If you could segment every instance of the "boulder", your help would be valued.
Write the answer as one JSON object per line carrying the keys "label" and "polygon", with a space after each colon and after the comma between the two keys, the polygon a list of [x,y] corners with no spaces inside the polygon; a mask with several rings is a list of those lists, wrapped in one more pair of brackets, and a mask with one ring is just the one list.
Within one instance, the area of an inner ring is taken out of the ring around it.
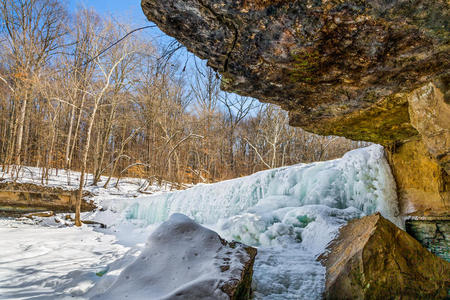
{"label": "boulder", "polygon": [[146,247],[135,261],[123,270],[113,285],[103,295],[98,295],[91,299],[183,299],[207,299],[216,300],[225,299],[240,300],[250,299],[253,265],[257,250],[237,242],[228,242],[222,239],[217,233],[199,225],[189,218],[180,214],[174,214],[156,229],[149,238]]}
{"label": "boulder", "polygon": [[329,299],[447,299],[450,286],[450,263],[439,258],[424,248],[421,244],[408,234],[400,229],[377,213],[357,220],[352,221],[340,229],[339,235],[330,245],[327,252],[319,258],[325,266],[327,271],[324,298]]}

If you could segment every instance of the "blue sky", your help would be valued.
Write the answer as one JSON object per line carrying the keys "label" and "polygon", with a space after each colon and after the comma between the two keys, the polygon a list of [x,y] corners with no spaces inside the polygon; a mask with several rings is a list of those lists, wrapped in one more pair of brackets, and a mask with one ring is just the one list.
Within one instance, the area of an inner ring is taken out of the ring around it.
{"label": "blue sky", "polygon": [[[62,0],[66,1],[69,11],[74,11],[78,5],[89,8],[94,8],[97,13],[106,16],[112,16],[115,20],[129,24],[134,28],[141,27],[154,24],[147,20],[141,9],[141,0]],[[156,27],[154,28],[150,28],[140,32],[140,34],[144,34],[149,35],[155,44],[163,46],[167,44],[174,39],[165,34]],[[186,56],[186,50],[182,49],[176,56],[181,57],[181,62],[184,63]],[[192,60],[189,60],[187,68],[188,72],[193,68],[192,64]],[[162,2],[166,0],[158,0]]]}
{"label": "blue sky", "polygon": [[[134,28],[154,24],[147,20],[147,19],[143,13],[141,7],[141,0],[65,0],[67,2],[69,10],[73,11],[79,5],[89,8],[94,8],[100,15],[111,16],[118,21],[122,21],[129,24]],[[155,44],[164,45],[173,39],[166,35],[156,27],[156,28],[145,29],[143,34],[147,34],[152,37]],[[193,63],[193,57],[188,60],[186,73],[195,74],[195,67]],[[176,54],[180,59],[180,63],[184,63],[188,54],[184,48]],[[198,65],[202,65],[207,62],[198,60]],[[188,76],[188,80],[194,80],[194,76]],[[162,2],[167,0],[158,0]]]}
{"label": "blue sky", "polygon": [[115,18],[119,19],[124,19],[130,21],[136,25],[142,25],[149,24],[141,9],[140,0],[67,0],[68,6],[70,10],[74,9],[79,5],[96,8],[94,9],[101,14],[111,15]]}
{"label": "blue sky", "polygon": [[[140,27],[152,24],[147,19],[143,13],[141,7],[141,0],[65,0],[70,11],[72,11],[76,9],[78,5],[89,8],[94,8],[100,15],[111,16],[116,20],[120,22],[124,22],[130,24],[134,28]],[[161,43],[166,43],[171,39],[157,28],[146,29],[144,34],[149,34]]]}

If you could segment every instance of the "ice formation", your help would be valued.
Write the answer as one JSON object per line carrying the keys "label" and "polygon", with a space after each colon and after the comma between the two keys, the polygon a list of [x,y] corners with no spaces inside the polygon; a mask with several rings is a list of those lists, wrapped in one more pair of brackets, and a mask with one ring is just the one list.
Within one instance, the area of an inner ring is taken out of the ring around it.
{"label": "ice formation", "polygon": [[[344,209],[352,206],[365,214],[371,214],[378,211],[401,227],[401,220],[397,218],[398,212],[395,186],[389,166],[384,157],[383,147],[376,145],[348,152],[344,157],[336,160],[291,166],[259,172],[249,176],[220,182],[213,184],[199,184],[187,190],[162,194],[149,198],[145,201],[140,200],[133,203],[127,203],[126,212],[126,218],[144,220],[148,225],[166,220],[173,213],[183,213],[193,218],[199,223],[212,225],[217,223],[219,218],[222,222],[232,217],[236,219],[245,218],[258,226],[260,220],[266,224],[279,223],[278,219],[288,207],[296,209],[308,205],[321,205],[332,208]],[[269,215],[274,217],[273,221],[268,219]],[[258,244],[259,240],[250,243]]]}
{"label": "ice formation", "polygon": [[162,194],[124,204],[119,210],[123,210],[124,218],[130,221],[140,221],[142,226],[163,222],[173,213],[182,213],[215,230],[228,239],[232,239],[261,248],[256,261],[254,274],[255,294],[257,299],[310,299],[319,298],[324,284],[324,268],[314,259],[323,251],[342,225],[351,219],[379,211],[384,216],[399,226],[403,227],[401,219],[397,217],[398,213],[395,184],[382,147],[377,145],[348,152],[343,158],[330,161],[286,167],[259,172],[246,177],[210,184],[197,185],[187,190]]}

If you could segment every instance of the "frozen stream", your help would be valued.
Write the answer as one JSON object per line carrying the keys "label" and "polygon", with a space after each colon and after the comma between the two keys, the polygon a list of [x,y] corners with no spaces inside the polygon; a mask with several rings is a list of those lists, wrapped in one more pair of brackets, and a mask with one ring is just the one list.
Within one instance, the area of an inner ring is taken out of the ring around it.
{"label": "frozen stream", "polygon": [[[287,167],[259,172],[249,176],[208,185],[202,184],[183,191],[170,192],[149,196],[114,195],[104,190],[98,189],[96,200],[104,210],[85,214],[87,218],[107,224],[109,229],[90,233],[89,247],[83,249],[98,256],[86,255],[96,260],[98,264],[85,262],[87,268],[94,270],[107,266],[108,272],[102,278],[94,276],[92,272],[81,272],[80,278],[53,293],[52,297],[74,295],[73,290],[79,291],[75,295],[84,298],[107,289],[124,265],[132,260],[133,253],[123,254],[129,246],[136,250],[135,244],[142,245],[153,228],[174,213],[182,213],[211,228],[229,240],[233,239],[257,247],[259,252],[254,267],[254,287],[256,299],[319,299],[325,283],[325,270],[316,260],[336,234],[341,226],[351,219],[378,211],[402,228],[403,226],[398,218],[395,185],[381,146],[375,145],[349,152],[342,159]],[[0,261],[0,296],[3,286],[12,284],[10,279],[1,278],[18,270],[5,270],[6,258]],[[103,248],[103,239],[107,241],[118,240],[109,250]],[[80,250],[74,245],[72,256],[76,258]],[[0,223],[0,238],[4,239],[7,230],[2,232]],[[109,266],[118,256],[125,257]],[[4,251],[4,245],[0,245],[0,253]],[[68,272],[70,266],[60,272]],[[93,286],[89,293],[83,294]]]}

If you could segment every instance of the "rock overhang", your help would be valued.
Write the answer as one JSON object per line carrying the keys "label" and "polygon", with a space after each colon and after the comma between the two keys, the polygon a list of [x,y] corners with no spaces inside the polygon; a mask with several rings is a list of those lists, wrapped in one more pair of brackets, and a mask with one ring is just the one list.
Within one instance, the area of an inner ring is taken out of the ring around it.
{"label": "rock overhang", "polygon": [[143,0],[142,7],[145,15],[167,34],[174,37],[200,58],[207,59],[209,65],[222,75],[222,89],[279,105],[290,112],[290,125],[302,127],[309,131],[325,135],[339,135],[354,139],[371,141],[387,145],[416,138],[420,134],[410,123],[408,96],[410,92],[430,82],[448,83],[449,57],[449,3],[444,0],[385,1],[343,0],[320,1],[314,0],[301,1],[283,0],[169,0],[165,1]]}

